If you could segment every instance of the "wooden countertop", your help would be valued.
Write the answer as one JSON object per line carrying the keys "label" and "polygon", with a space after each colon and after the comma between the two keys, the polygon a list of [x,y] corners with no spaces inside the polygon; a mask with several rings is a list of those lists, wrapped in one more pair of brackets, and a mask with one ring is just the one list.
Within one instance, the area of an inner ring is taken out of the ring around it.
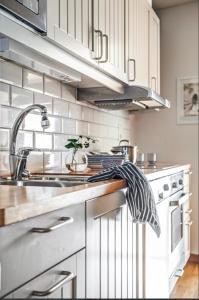
{"label": "wooden countertop", "polygon": [[[25,187],[8,186],[4,185],[0,186],[0,226],[11,224],[20,221],[59,209],[72,205],[81,203],[93,198],[105,195],[126,187],[126,184],[124,180],[110,180],[101,182],[84,184],[78,186],[61,188],[59,187],[37,187],[33,186]],[[179,166],[168,167],[163,168],[163,167],[152,170],[150,169],[145,169],[143,173],[147,176],[148,180],[152,180],[188,169],[190,165]],[[58,173],[64,175],[65,174],[62,172]],[[46,174],[52,174],[52,171]]]}

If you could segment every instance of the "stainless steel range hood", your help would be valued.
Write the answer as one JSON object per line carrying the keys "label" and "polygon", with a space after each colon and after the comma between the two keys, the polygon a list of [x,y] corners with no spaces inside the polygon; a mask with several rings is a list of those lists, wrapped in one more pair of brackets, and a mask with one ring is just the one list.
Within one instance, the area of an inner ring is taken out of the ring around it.
{"label": "stainless steel range hood", "polygon": [[42,73],[62,81],[66,83],[81,82],[81,75],[73,70],[56,62],[49,58],[41,55],[33,50],[23,45],[18,42],[13,40],[6,37],[0,36],[0,58],[5,60],[9,60],[21,65]]}
{"label": "stainless steel range hood", "polygon": [[122,110],[120,109],[133,111],[148,110],[158,110],[164,108],[170,108],[170,102],[152,90],[148,88],[139,86],[130,86],[125,88],[124,94],[120,94],[103,87],[95,88],[80,88],[77,92],[77,96],[78,100],[88,102],[96,106],[104,109],[115,110]]}

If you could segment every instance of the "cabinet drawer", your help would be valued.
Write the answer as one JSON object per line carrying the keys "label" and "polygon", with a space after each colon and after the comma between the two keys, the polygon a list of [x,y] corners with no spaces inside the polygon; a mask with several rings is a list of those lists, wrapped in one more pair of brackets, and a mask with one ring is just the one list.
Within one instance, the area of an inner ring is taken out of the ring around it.
{"label": "cabinet drawer", "polygon": [[[1,277],[1,284],[0,297],[6,294],[51,267],[72,254],[85,247],[85,205],[82,204],[54,211],[54,212],[47,214],[14,224],[0,228],[0,251]],[[59,223],[60,218],[67,217],[72,218],[72,222],[68,223],[63,221],[60,221],[61,226],[51,231],[46,230],[46,232],[32,232],[32,228],[48,228],[58,223]]]}
{"label": "cabinet drawer", "polygon": [[59,299],[68,299],[85,298],[85,250],[83,250],[65,260],[41,275],[32,280],[26,284],[5,297],[7,299],[25,299],[40,298],[44,299],[48,298]]}

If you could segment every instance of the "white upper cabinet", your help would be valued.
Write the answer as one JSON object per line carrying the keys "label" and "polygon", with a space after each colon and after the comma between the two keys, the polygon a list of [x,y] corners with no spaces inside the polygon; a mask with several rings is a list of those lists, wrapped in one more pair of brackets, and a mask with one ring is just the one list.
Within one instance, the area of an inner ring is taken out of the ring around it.
{"label": "white upper cabinet", "polygon": [[150,14],[150,6],[146,0],[126,0],[126,18],[125,22],[126,34],[126,70],[128,75],[129,85],[142,85],[148,87],[149,83],[149,36]]}
{"label": "white upper cabinet", "polygon": [[116,77],[122,81],[127,82],[127,77],[125,73],[124,63],[125,41],[125,32],[124,23],[125,11],[124,13],[125,5],[125,0],[97,0],[99,5],[98,4],[99,14],[98,12],[99,20],[99,29],[103,34],[103,39],[102,43],[103,51],[102,49],[103,54],[102,58],[99,62],[99,67],[112,76]]}
{"label": "white upper cabinet", "polygon": [[109,76],[126,84],[133,85],[140,85],[150,87],[159,92],[159,56],[159,40],[159,20],[147,0],[51,0],[47,0],[47,37],[52,40],[60,47],[64,48],[70,53],[105,73]]}
{"label": "white upper cabinet", "polygon": [[52,0],[47,0],[47,36],[61,46],[71,53],[81,58],[86,61],[93,64],[97,64],[97,60],[95,58],[93,40],[93,6],[93,0]]}
{"label": "white upper cabinet", "polygon": [[150,40],[149,38],[150,44],[150,87],[157,92],[160,93],[160,22],[158,17],[152,9],[151,8],[150,17]]}

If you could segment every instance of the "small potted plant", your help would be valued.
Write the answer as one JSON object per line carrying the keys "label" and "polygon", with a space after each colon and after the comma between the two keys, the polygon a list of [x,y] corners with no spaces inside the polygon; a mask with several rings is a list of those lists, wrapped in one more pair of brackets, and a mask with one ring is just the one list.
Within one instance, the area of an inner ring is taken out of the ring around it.
{"label": "small potted plant", "polygon": [[86,151],[84,150],[89,148],[91,144],[95,143],[96,141],[94,138],[86,136],[79,135],[77,138],[71,138],[67,140],[67,144],[65,146],[66,149],[71,150],[67,156],[66,157],[66,167],[70,170],[76,172],[82,172],[86,169],[88,164],[87,157],[85,152]]}

